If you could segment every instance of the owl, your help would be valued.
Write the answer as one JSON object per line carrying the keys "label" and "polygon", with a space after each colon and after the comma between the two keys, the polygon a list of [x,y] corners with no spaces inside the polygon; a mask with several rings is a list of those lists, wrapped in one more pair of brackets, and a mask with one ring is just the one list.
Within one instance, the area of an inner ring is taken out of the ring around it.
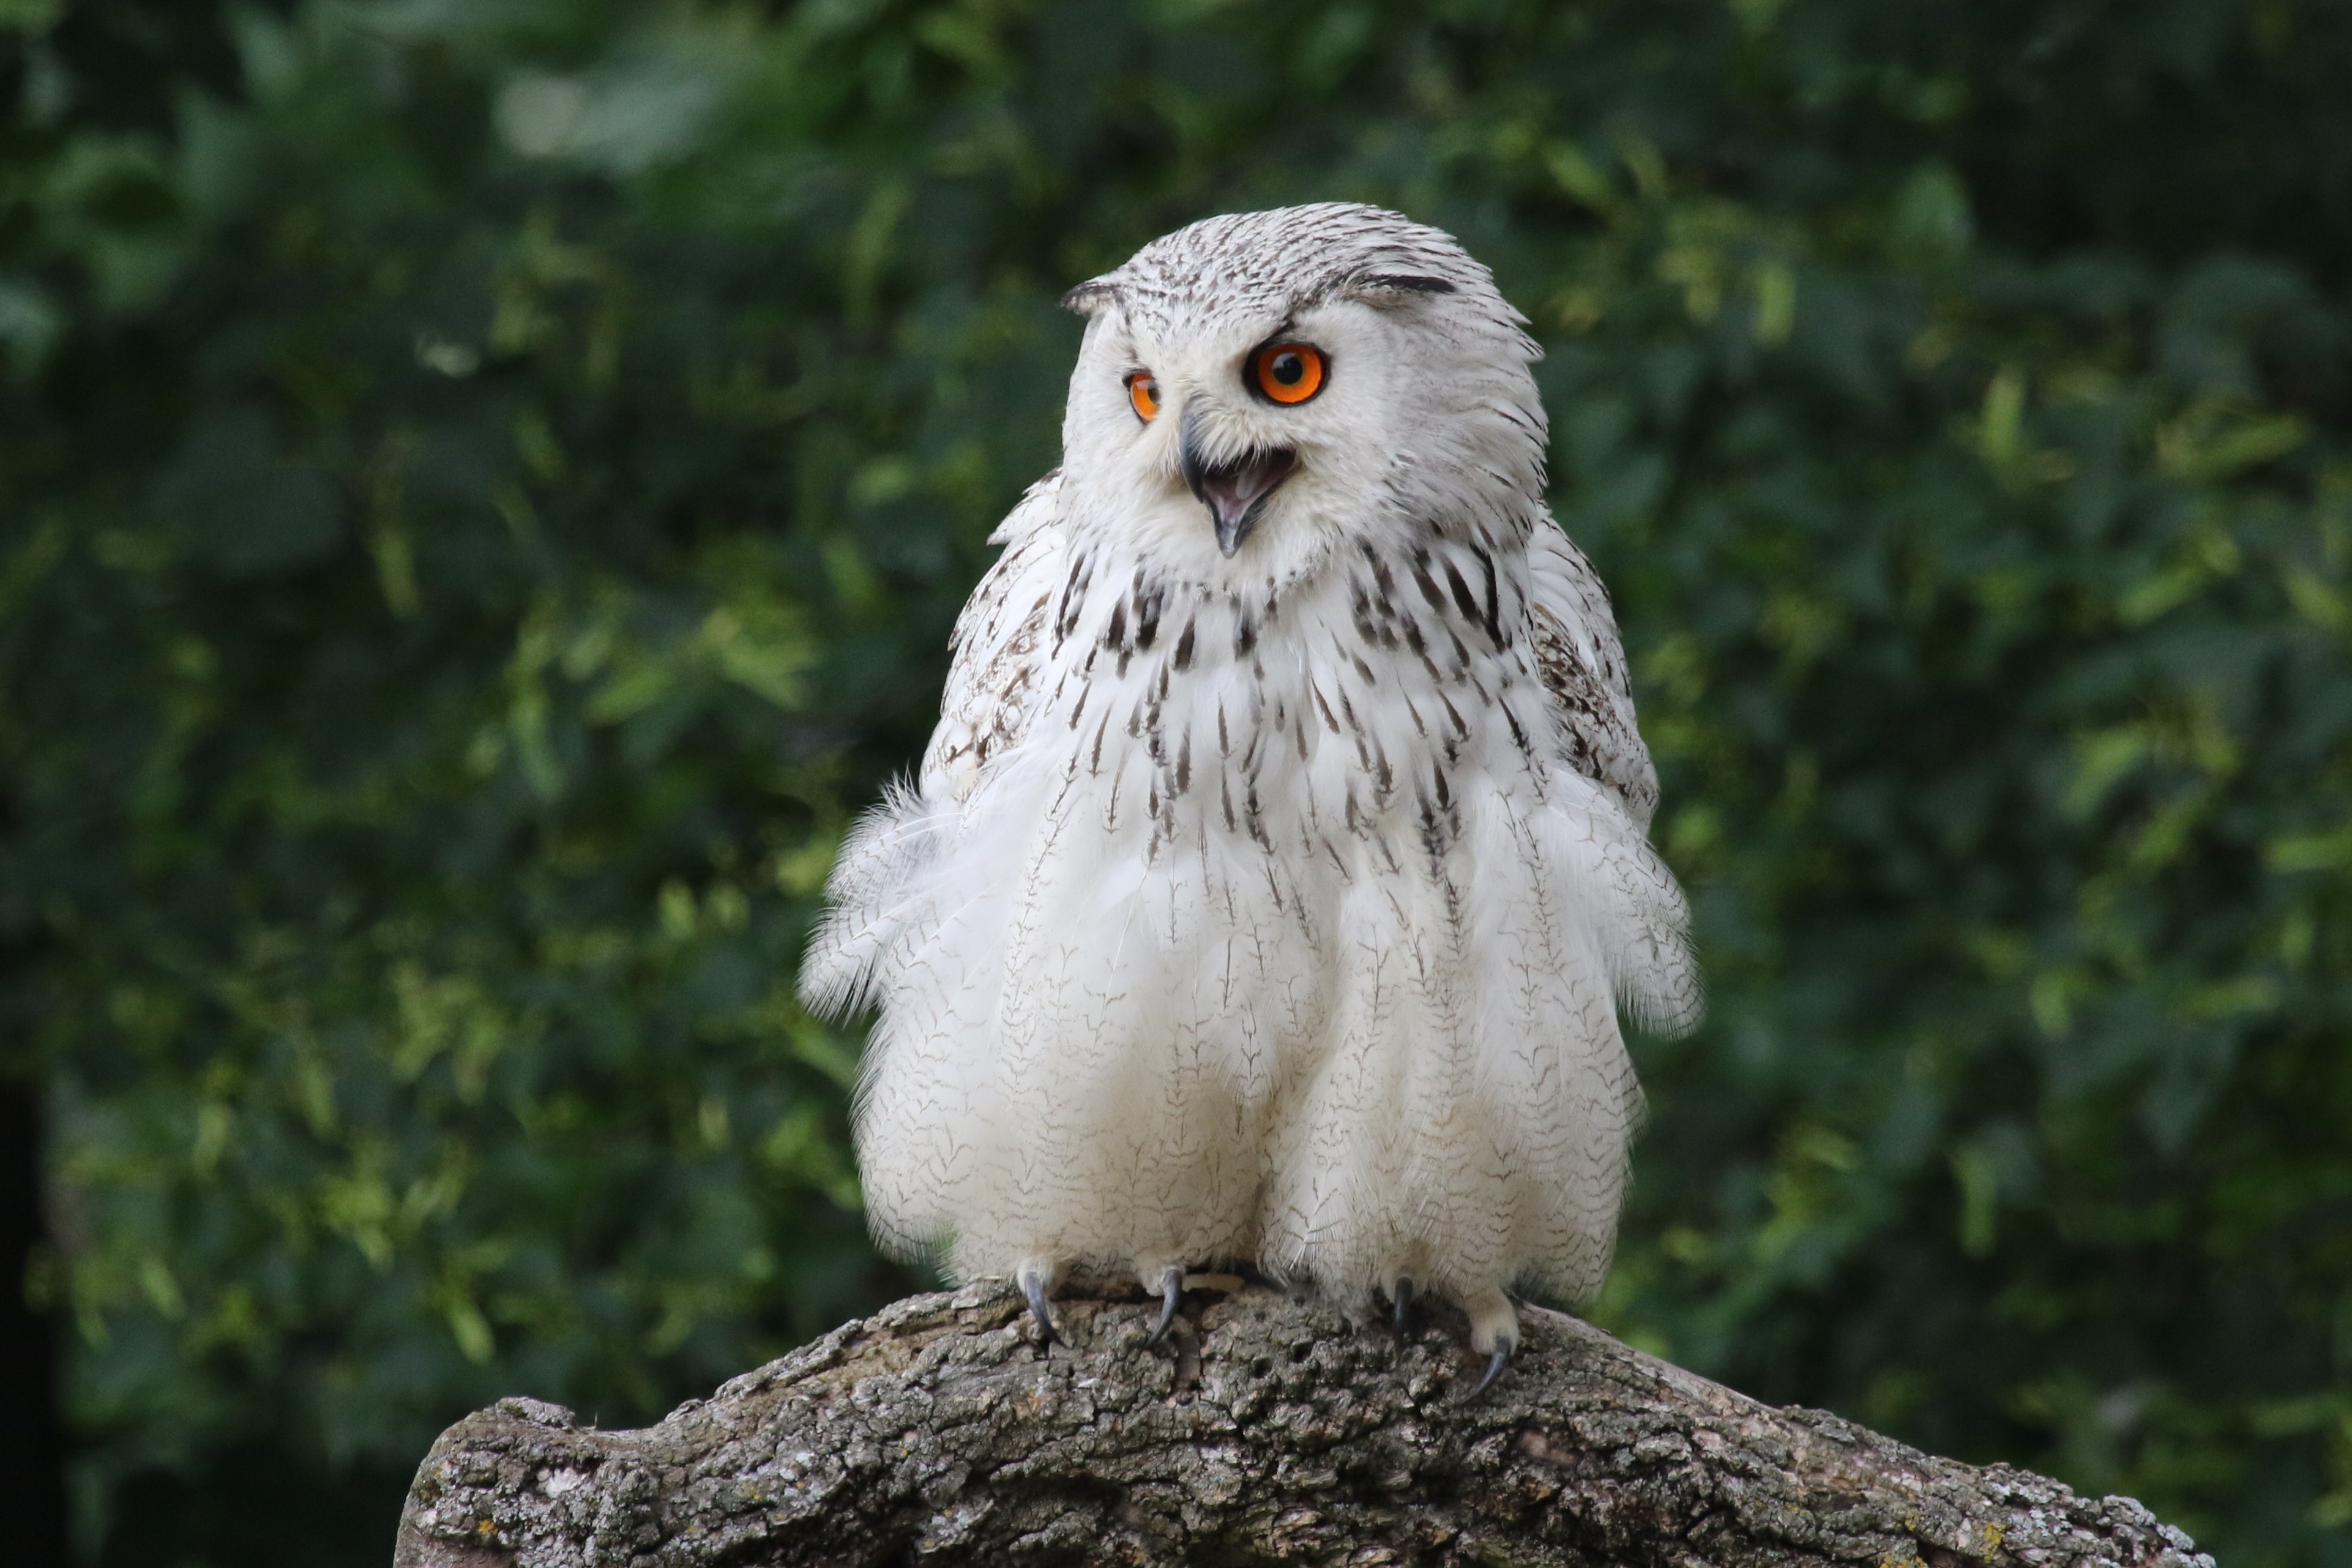
{"label": "owl", "polygon": [[1490,1383],[1518,1342],[1511,1289],[1573,1300],[1597,1289],[1611,1255],[1640,1099],[1619,1016],[1662,1033],[1695,1023],[1701,1003],[1682,892],[1645,837],[1658,796],[1606,591],[1544,504],[1547,423],[1530,366],[1540,353],[1487,271],[1447,235],[1377,207],[1327,204],[1209,218],[1164,237],[1065,298],[1087,321],[1067,400],[1062,467],[1033,486],[992,538],[1003,551],[958,621],[941,718],[914,784],[895,787],[845,843],[802,978],[813,1011],[876,1007],[854,1121],[870,1223],[885,1249],[1018,1285],[1050,1343],[1049,1293],[1069,1277],[1132,1274],[1173,1316],[1187,1268],[1235,1259],[1367,1306],[1385,1293],[1401,1326],[1417,1292],[1461,1305]]}

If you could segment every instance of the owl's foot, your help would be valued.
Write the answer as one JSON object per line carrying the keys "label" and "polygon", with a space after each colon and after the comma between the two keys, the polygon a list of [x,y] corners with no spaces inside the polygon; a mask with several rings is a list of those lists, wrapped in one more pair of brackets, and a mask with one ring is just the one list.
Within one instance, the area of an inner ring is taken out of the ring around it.
{"label": "owl's foot", "polygon": [[1394,1279],[1390,1289],[1393,1306],[1393,1331],[1402,1337],[1410,1328],[1411,1309],[1414,1291],[1413,1282],[1410,1277],[1401,1275]]}
{"label": "owl's foot", "polygon": [[1520,1335],[1515,1310],[1501,1290],[1496,1289],[1467,1302],[1472,1325],[1472,1349],[1490,1355],[1485,1375],[1467,1397],[1475,1399],[1493,1384],[1520,1344]]}
{"label": "owl's foot", "polygon": [[1048,1276],[1046,1268],[1041,1264],[1032,1262],[1022,1265],[1017,1273],[1019,1286],[1039,1330],[1036,1353],[1041,1360],[1047,1354],[1049,1347],[1059,1338],[1047,1310],[1045,1296]]}
{"label": "owl's foot", "polygon": [[[1179,1310],[1185,1271],[1181,1267],[1171,1265],[1160,1270],[1157,1284],[1162,1301],[1161,1310],[1156,1326],[1144,1342],[1147,1348],[1157,1346],[1169,1333]],[[1152,1282],[1146,1280],[1147,1288],[1151,1288]]]}

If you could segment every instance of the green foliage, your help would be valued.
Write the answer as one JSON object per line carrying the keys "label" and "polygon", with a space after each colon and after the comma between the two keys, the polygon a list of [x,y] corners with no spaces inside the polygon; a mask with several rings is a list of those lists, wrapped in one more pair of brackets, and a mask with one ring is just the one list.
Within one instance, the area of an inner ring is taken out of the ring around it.
{"label": "green foliage", "polygon": [[1654,1109],[1621,1262],[1595,1313],[1619,1331],[1765,1396],[1828,1405],[1934,1447],[2137,1493],[2236,1563],[2352,1561],[2352,659],[2351,17],[2315,2],[2185,0],[2128,10],[2007,0],[1242,5],[816,0],[790,8],[559,0],[310,0],[279,7],[7,5],[15,110],[0,144],[0,986],[19,1052],[54,1085],[60,1248],[30,1282],[67,1311],[89,1531],[129,1477],[235,1451],[400,1478],[443,1421],[518,1389],[635,1422],[907,1285],[866,1251],[843,1130],[855,1047],[791,1001],[795,951],[842,825],[926,732],[950,621],[1004,507],[1049,465],[1076,325],[1055,293],[1202,213],[1324,196],[1380,200],[1458,232],[1534,320],[1554,426],[1555,506],[1613,584],[1667,792],[1660,839],[1693,889],[1716,1012],[1696,1038],[1640,1047]]}

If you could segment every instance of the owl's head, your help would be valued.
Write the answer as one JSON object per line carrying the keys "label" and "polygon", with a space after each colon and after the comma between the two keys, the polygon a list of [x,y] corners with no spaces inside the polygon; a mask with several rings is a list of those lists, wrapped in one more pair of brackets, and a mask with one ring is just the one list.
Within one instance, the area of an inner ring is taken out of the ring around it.
{"label": "owl's head", "polygon": [[1073,289],[1065,302],[1090,318],[1073,378],[1064,426],[1066,515],[1080,531],[1106,531],[1176,577],[1212,585],[1292,582],[1349,545],[1475,527],[1522,535],[1541,498],[1546,425],[1529,365],[1540,353],[1487,271],[1446,234],[1370,205],[1324,204],[1208,218],[1151,242],[1118,268]]}

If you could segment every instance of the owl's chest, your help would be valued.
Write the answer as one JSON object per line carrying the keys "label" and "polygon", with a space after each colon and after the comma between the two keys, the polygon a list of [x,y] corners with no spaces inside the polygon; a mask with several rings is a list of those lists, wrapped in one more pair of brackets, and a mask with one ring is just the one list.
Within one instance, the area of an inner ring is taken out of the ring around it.
{"label": "owl's chest", "polygon": [[1464,812],[1517,780],[1540,784],[1540,736],[1549,720],[1517,634],[1525,602],[1490,558],[1461,561],[1427,550],[1390,558],[1371,553],[1298,592],[1244,596],[1163,589],[1138,573],[1110,604],[1061,616],[1054,679],[1037,730],[1052,738],[1063,797],[1100,832],[1143,837],[1155,849],[1217,836],[1274,850],[1299,846],[1352,859],[1351,844],[1391,858],[1402,846],[1437,852],[1462,835]]}

